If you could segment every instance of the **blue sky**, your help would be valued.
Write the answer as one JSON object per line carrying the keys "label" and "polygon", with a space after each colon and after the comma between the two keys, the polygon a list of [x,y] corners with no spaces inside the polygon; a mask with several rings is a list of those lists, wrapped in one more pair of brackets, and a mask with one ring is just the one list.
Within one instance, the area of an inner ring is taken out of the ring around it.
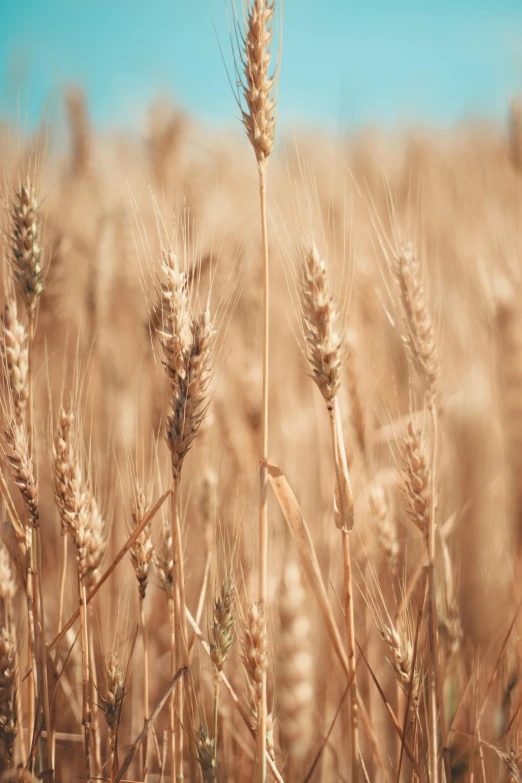
{"label": "blue sky", "polygon": [[[283,61],[280,85],[280,122],[288,128],[305,124],[333,130],[351,130],[367,124],[401,125],[408,122],[445,125],[476,115],[503,120],[509,95],[522,90],[522,0],[397,0],[393,3],[385,0],[285,0]],[[169,96],[205,122],[220,125],[234,122],[237,112],[216,39],[230,62],[225,0],[6,0],[0,27],[0,116],[16,118],[19,104],[31,123],[38,118],[46,98],[51,93],[51,116],[59,115],[62,89],[70,83],[85,87],[94,123],[100,127],[140,127],[148,105],[157,97]]]}

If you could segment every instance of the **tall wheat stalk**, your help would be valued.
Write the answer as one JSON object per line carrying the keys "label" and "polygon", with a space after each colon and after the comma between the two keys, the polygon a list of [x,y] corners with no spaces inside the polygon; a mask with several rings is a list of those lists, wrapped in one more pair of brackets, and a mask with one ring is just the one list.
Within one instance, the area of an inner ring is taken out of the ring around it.
{"label": "tall wheat stalk", "polygon": [[72,410],[60,409],[53,447],[54,464],[53,472],[55,500],[60,514],[62,524],[65,526],[75,545],[77,560],[77,578],[80,624],[80,640],[82,660],[82,722],[84,729],[84,755],[86,780],[90,781],[91,769],[91,714],[88,615],[86,581],[89,571],[90,555],[89,548],[92,531],[92,519],[91,496],[87,488],[84,474],[79,431],[75,415]]}
{"label": "tall wheat stalk", "polygon": [[437,516],[437,479],[439,404],[438,386],[440,369],[432,318],[428,308],[419,263],[412,246],[408,244],[401,247],[395,258],[395,274],[399,292],[399,300],[405,331],[403,338],[408,355],[424,386],[424,393],[432,424],[432,448],[427,527],[424,531],[428,558],[428,610],[429,614],[428,633],[430,655],[428,708],[430,736],[429,741],[429,757],[430,779],[433,783],[438,782],[439,728],[442,736],[446,776],[451,775],[450,764],[446,751],[447,739],[439,661],[438,628],[435,585],[436,536]]}
{"label": "tall wheat stalk", "polygon": [[[146,724],[150,714],[149,697],[149,664],[147,630],[144,605],[149,576],[151,562],[154,550],[151,535],[151,526],[147,525],[130,550],[130,555],[137,579],[138,587],[139,613],[139,624],[143,650],[143,714],[144,724]],[[135,492],[134,508],[132,513],[133,523],[135,527],[142,521],[148,511],[149,505],[146,500],[144,492],[137,486]],[[142,752],[142,775],[144,783],[146,783],[148,774],[148,733],[146,733],[143,741]]]}
{"label": "tall wheat stalk", "polygon": [[[44,290],[44,283],[42,267],[42,249],[40,243],[42,220],[40,205],[34,185],[29,179],[14,195],[10,217],[10,257],[12,272],[25,307],[27,320],[27,404],[21,417],[26,427],[28,442],[28,458],[34,467],[34,384],[33,349],[39,298]],[[27,551],[27,587],[32,594],[33,608],[35,616],[32,620],[39,632],[39,647],[41,656],[39,664],[41,688],[40,702],[43,706],[48,737],[51,732],[45,632],[45,622],[43,598],[41,544],[38,516],[33,516],[30,528],[31,544]],[[29,701],[35,701],[35,685],[32,666],[28,681]],[[54,770],[54,759],[49,757],[50,746],[47,742],[47,768]],[[35,640],[34,628],[30,633]],[[25,541],[29,545],[29,535]],[[15,396],[15,408],[18,401]]]}
{"label": "tall wheat stalk", "polygon": [[346,627],[348,660],[350,675],[350,754],[351,780],[357,782],[359,774],[358,704],[355,653],[355,640],[350,539],[354,519],[352,490],[349,475],[337,395],[341,380],[342,358],[342,341],[336,325],[337,316],[329,291],[326,264],[314,245],[305,256],[300,285],[302,326],[306,342],[307,356],[312,372],[312,377],[325,400],[330,420],[334,463],[336,479],[335,486],[335,524],[341,530],[343,563],[344,604]]}
{"label": "tall wheat stalk", "polygon": [[[166,425],[166,440],[171,456],[172,484],[171,507],[171,543],[174,574],[173,595],[174,620],[176,628],[175,641],[176,649],[175,664],[178,669],[189,665],[188,636],[186,626],[186,607],[183,550],[178,506],[181,472],[184,460],[199,432],[208,408],[207,394],[212,372],[212,353],[215,333],[208,309],[197,317],[190,316],[188,304],[187,281],[185,274],[179,271],[176,256],[172,253],[163,253],[163,280],[159,292],[159,308],[161,316],[160,338],[164,354],[164,366],[171,388],[171,404]],[[175,736],[174,759],[176,780],[183,780],[183,685],[180,677],[175,693],[178,728]],[[192,731],[189,736],[194,740]]]}
{"label": "tall wheat stalk", "polygon": [[[266,633],[267,578],[268,572],[268,422],[269,406],[268,402],[269,386],[269,306],[270,282],[266,200],[268,160],[274,145],[276,121],[276,101],[275,88],[278,70],[271,70],[275,0],[248,0],[244,22],[244,30],[239,30],[240,49],[236,68],[240,89],[238,100],[241,107],[243,123],[257,160],[259,181],[260,211],[263,269],[263,341],[262,360],[263,368],[262,391],[262,434],[260,476],[258,563],[259,572],[258,595],[259,608]],[[258,743],[259,779],[264,782],[266,778],[266,766],[265,753],[267,729],[267,705],[266,672],[264,672],[261,687],[261,700],[258,715]]]}

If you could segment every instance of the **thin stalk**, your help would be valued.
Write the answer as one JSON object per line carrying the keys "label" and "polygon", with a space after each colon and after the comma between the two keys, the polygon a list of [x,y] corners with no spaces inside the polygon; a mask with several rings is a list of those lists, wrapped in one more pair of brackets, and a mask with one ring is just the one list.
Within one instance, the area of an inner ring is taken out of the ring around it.
{"label": "thin stalk", "polygon": [[[442,683],[440,682],[438,640],[435,587],[436,523],[437,503],[437,483],[438,433],[438,414],[436,402],[432,399],[429,405],[430,414],[432,422],[432,446],[430,515],[428,533],[428,576],[429,598],[429,640],[430,656],[429,679],[429,699],[428,708],[430,733],[429,752],[430,783],[438,783],[438,743],[439,719],[442,738],[443,750],[447,749],[447,735],[443,702],[440,697]],[[451,781],[451,769],[444,751],[446,777]]]}
{"label": "thin stalk", "polygon": [[[19,744],[19,750],[23,767],[26,763],[27,755],[24,737],[24,733],[22,729],[23,725],[22,685],[22,676],[20,668],[20,662],[18,646],[15,641],[14,665],[16,676],[16,713],[19,729],[17,737]],[[11,599],[6,599],[4,604],[5,614],[5,623],[10,633],[12,633],[16,641],[16,632],[14,626],[12,603]]]}
{"label": "thin stalk", "polygon": [[[174,592],[174,610],[176,631],[175,635],[176,655],[176,670],[188,664],[188,648],[186,628],[185,611],[186,604],[185,597],[183,558],[180,524],[177,503],[178,480],[174,479],[174,490],[171,497],[172,527],[172,549]],[[184,780],[183,769],[183,707],[184,703],[183,684],[183,679],[179,678],[175,691],[175,702],[178,724],[175,735],[176,751],[176,781]]]}
{"label": "thin stalk", "polygon": [[[139,591],[139,619],[143,650],[143,703],[144,725],[146,725],[149,715],[149,682],[148,659],[148,647],[144,608],[144,596],[141,589]],[[148,767],[148,734],[146,731],[141,749],[142,759],[142,771],[143,783],[147,783]]]}
{"label": "thin stalk", "polygon": [[[50,708],[47,669],[47,652],[45,634],[44,602],[43,593],[40,526],[37,521],[32,526],[32,542],[30,558],[31,570],[34,579],[32,587],[34,591],[34,607],[39,620],[38,627],[40,631],[40,651],[41,655],[40,666],[40,685],[44,693],[38,695],[43,698],[43,703],[47,734],[51,734]],[[33,352],[36,318],[36,311],[31,309],[28,313],[28,395],[26,428],[27,426],[29,459],[35,462],[34,445],[34,385]],[[47,768],[51,770],[50,778],[54,780],[54,759],[50,758],[51,747],[47,742]],[[30,577],[28,573],[28,589]]]}
{"label": "thin stalk", "polygon": [[[177,609],[178,613],[177,626],[177,637],[179,641],[178,669],[189,667],[190,658],[189,651],[186,612],[186,600],[184,570],[184,561],[180,521],[177,501],[179,476],[173,487],[171,500],[172,508],[172,536],[174,577],[177,588]],[[179,736],[180,748],[183,749],[183,706],[186,701],[188,712],[189,725],[194,725],[196,712],[196,704],[192,680],[187,683],[183,677],[178,683],[179,695],[180,702],[178,706]],[[194,732],[189,731],[190,752],[191,780],[197,775],[197,755]],[[183,753],[181,752],[181,760],[178,759],[179,771],[179,780],[183,780]],[[186,698],[182,696],[186,689]]]}
{"label": "thin stalk", "polygon": [[31,311],[28,315],[28,392],[27,411],[27,429],[29,457],[33,458],[34,434],[34,389],[33,366],[33,346],[35,330],[35,313]]}
{"label": "thin stalk", "polygon": [[62,556],[60,580],[59,602],[58,615],[58,623],[57,634],[61,634],[63,618],[64,600],[66,583],[68,551],[68,537],[66,531],[62,530]]}
{"label": "thin stalk", "polygon": [[89,655],[91,694],[92,728],[91,726],[92,742],[94,750],[94,758],[95,774],[100,774],[102,768],[101,753],[101,739],[99,721],[99,712],[97,703],[98,697],[98,690],[96,668],[94,643],[93,628],[93,608],[91,604],[88,608],[89,625],[88,623]]}
{"label": "thin stalk", "polygon": [[[259,163],[259,172],[260,209],[263,259],[263,311],[264,315],[263,330],[263,374],[262,397],[262,455],[260,471],[259,532],[259,605],[265,636],[266,630],[267,581],[268,569],[268,465],[268,394],[269,372],[268,362],[269,358],[269,270],[266,202],[266,192],[267,178],[266,163]],[[267,692],[266,671],[262,671],[261,694],[258,713],[258,754],[260,783],[266,783],[266,757],[265,753],[267,728]]]}
{"label": "thin stalk", "polygon": [[217,746],[218,740],[218,724],[219,704],[220,690],[221,676],[220,672],[215,670],[214,677],[214,753],[215,775],[217,781],[218,773],[218,750]]}
{"label": "thin stalk", "polygon": [[[176,760],[176,749],[175,734],[176,730],[175,723],[176,695],[176,689],[171,692],[169,703],[169,723],[170,745],[171,767],[171,777],[174,782],[175,778]],[[175,587],[173,582],[173,595],[169,599],[169,613],[171,637],[170,644],[170,672],[172,678],[176,671],[176,621],[175,600],[174,595]]]}
{"label": "thin stalk", "polygon": [[[403,737],[401,740],[401,744],[397,776],[399,782],[400,777],[404,748],[404,738],[407,737],[408,722],[410,711],[411,702],[414,685],[415,672],[417,663],[419,638],[420,631],[423,618],[426,601],[428,586],[428,574],[426,573],[423,590],[421,592],[421,597],[418,607],[417,618],[414,642],[411,665],[411,675],[404,712]],[[413,724],[415,729],[416,724],[414,720]]]}
{"label": "thin stalk", "polygon": [[33,744],[35,735],[36,723],[35,719],[37,671],[36,654],[35,629],[33,589],[32,568],[32,525],[27,523],[26,530],[26,596],[28,616],[28,664],[29,670],[27,678],[28,688],[28,726],[30,734],[29,755],[29,763],[30,769],[32,772],[33,760]]}
{"label": "thin stalk", "polygon": [[15,664],[17,675],[17,702],[16,706],[19,725],[20,729],[18,733],[18,740],[20,756],[22,764],[25,767],[27,759],[27,750],[24,737],[23,724],[22,686],[22,676],[19,653],[18,649],[16,647],[15,654]]}
{"label": "thin stalk", "polygon": [[357,783],[359,776],[358,704],[355,651],[355,637],[350,545],[350,531],[344,524],[353,513],[353,509],[345,508],[346,495],[343,491],[343,482],[348,479],[348,471],[342,431],[340,413],[336,397],[332,402],[330,414],[332,441],[339,497],[341,506],[340,510],[342,517],[343,525],[341,529],[343,558],[343,579],[345,616],[347,639],[348,666],[350,681],[350,763],[352,783]]}
{"label": "thin stalk", "polygon": [[80,632],[82,660],[82,694],[83,698],[82,719],[82,723],[84,727],[84,751],[86,780],[90,782],[90,738],[91,716],[90,696],[89,665],[89,648],[87,618],[87,600],[85,583],[78,568],[78,584],[81,634]]}
{"label": "thin stalk", "polygon": [[[208,551],[206,562],[204,575],[197,608],[196,613],[196,624],[200,624],[205,604],[205,600],[211,565],[211,555]],[[194,630],[192,633],[189,644],[189,665],[191,665],[196,637]]]}
{"label": "thin stalk", "polygon": [[359,774],[358,712],[357,686],[356,679],[355,640],[353,606],[350,546],[350,533],[346,528],[342,528],[343,564],[344,592],[344,602],[347,637],[347,647],[349,670],[351,680],[350,691],[350,743],[351,775],[352,783],[357,783]]}
{"label": "thin stalk", "polygon": [[[62,529],[62,556],[60,580],[58,620],[57,634],[60,634],[62,627],[65,590],[66,583],[67,569],[68,537],[66,531]],[[49,740],[49,753],[52,760],[52,766],[54,769],[54,765],[56,742],[56,728],[53,720]],[[56,715],[56,701],[53,707],[53,719]],[[55,665],[58,661],[58,653],[56,653],[55,660]]]}
{"label": "thin stalk", "polygon": [[[36,581],[38,586],[39,602],[39,616],[41,665],[41,681],[44,713],[47,737],[52,736],[52,728],[47,665],[47,649],[45,635],[45,624],[44,601],[42,574],[42,560],[40,526],[38,524],[33,526],[33,534],[35,546],[37,569],[37,577]],[[51,781],[54,781],[55,760],[54,755],[54,749],[48,741],[46,742],[47,758],[47,768],[50,772],[49,777]]]}

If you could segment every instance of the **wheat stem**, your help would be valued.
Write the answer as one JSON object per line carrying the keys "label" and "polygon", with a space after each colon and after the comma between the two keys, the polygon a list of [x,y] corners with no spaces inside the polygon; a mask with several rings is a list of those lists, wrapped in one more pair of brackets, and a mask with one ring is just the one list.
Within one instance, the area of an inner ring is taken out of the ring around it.
{"label": "wheat stem", "polygon": [[98,688],[96,664],[93,629],[93,608],[90,604],[87,609],[89,621],[88,626],[89,648],[89,657],[91,688],[91,699],[92,721],[91,731],[92,737],[92,746],[94,750],[94,774],[99,774],[102,768],[101,753],[101,741],[99,719],[99,712],[97,703],[98,695]]}
{"label": "wheat stem", "polygon": [[30,746],[29,761],[31,772],[33,763],[33,745],[35,736],[36,724],[35,718],[36,712],[36,692],[37,674],[36,651],[34,607],[33,582],[32,573],[32,525],[28,524],[26,528],[26,596],[28,616],[28,664],[29,670],[27,678],[28,686],[28,723],[30,734]]}
{"label": "wheat stem", "polygon": [[[60,576],[60,584],[58,610],[58,620],[57,633],[61,633],[62,624],[67,571],[68,536],[66,530],[62,527],[62,558]],[[56,737],[56,728],[52,724],[49,740],[50,751],[49,751],[51,759],[55,759]],[[56,705],[53,708],[53,714],[56,714]],[[59,656],[55,655],[55,664]],[[54,762],[52,766],[54,769]]]}
{"label": "wheat stem", "polygon": [[[143,649],[143,703],[144,725],[146,725],[149,715],[149,679],[147,631],[146,626],[144,608],[144,597],[143,592],[140,588],[139,593],[139,620]],[[148,769],[148,733],[145,734],[141,751],[142,753],[142,771],[143,783],[147,783]]]}
{"label": "wheat stem", "polygon": [[[52,736],[52,728],[50,704],[48,676],[47,671],[47,649],[45,635],[44,597],[42,575],[42,561],[40,527],[38,523],[33,529],[36,553],[37,573],[37,580],[39,599],[39,616],[41,665],[41,680],[43,704],[47,735],[48,737]],[[55,766],[54,749],[49,741],[47,741],[47,767],[50,771],[49,775],[51,782],[54,781],[54,772]]]}
{"label": "wheat stem", "polygon": [[[269,345],[269,270],[266,207],[266,165],[259,165],[260,206],[263,253],[263,311],[264,315],[263,334],[263,375],[262,398],[262,458],[260,472],[259,533],[259,602],[264,628],[266,633],[267,576],[268,570],[268,472],[267,464],[268,456],[268,421]],[[266,758],[265,754],[267,727],[267,695],[266,670],[262,676],[261,689],[261,696],[258,715],[258,755],[260,767],[260,782],[264,783],[266,779]]]}
{"label": "wheat stem", "polygon": [[[176,725],[175,721],[176,709],[176,696],[177,688],[171,692],[169,703],[169,723],[170,745],[171,767],[171,776],[173,781],[175,780],[176,770]],[[174,593],[175,589],[174,584],[172,596],[168,598],[170,629],[170,671],[172,678],[176,670],[176,614]]]}
{"label": "wheat stem", "polygon": [[90,693],[89,666],[89,645],[87,615],[87,599],[85,583],[81,573],[82,569],[78,566],[78,587],[80,618],[80,633],[82,664],[82,697],[83,701],[82,714],[82,723],[84,727],[84,754],[86,779],[88,783],[91,779],[90,774],[90,738],[91,716]]}
{"label": "wheat stem", "polygon": [[[355,650],[355,636],[353,602],[352,577],[350,546],[350,529],[345,525],[353,522],[353,501],[352,497],[341,425],[341,421],[337,397],[334,397],[329,404],[333,450],[340,507],[338,511],[342,522],[341,533],[342,538],[343,566],[344,604],[347,636],[347,647],[350,684],[350,766],[353,783],[357,783],[359,772],[358,708]],[[341,487],[346,487],[344,492]]]}
{"label": "wheat stem", "polygon": [[351,779],[353,783],[357,783],[359,774],[358,712],[357,686],[356,679],[355,640],[353,605],[350,547],[350,533],[346,528],[342,528],[341,532],[342,538],[343,556],[344,602],[347,638],[347,648],[350,678],[350,697],[351,701],[350,708],[350,747],[351,769]]}

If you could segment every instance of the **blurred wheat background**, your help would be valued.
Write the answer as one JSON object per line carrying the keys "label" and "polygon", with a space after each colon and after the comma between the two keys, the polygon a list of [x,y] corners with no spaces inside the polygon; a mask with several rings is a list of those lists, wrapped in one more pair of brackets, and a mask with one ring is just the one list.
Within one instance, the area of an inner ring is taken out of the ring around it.
{"label": "blurred wheat background", "polygon": [[[281,38],[281,7],[271,0],[250,0],[228,17],[234,58],[222,64],[218,47],[202,58],[239,102],[246,136],[220,121],[213,125],[172,101],[157,99],[143,115],[140,132],[99,127],[82,86],[53,89],[37,123],[29,107],[17,122],[7,98],[0,130],[2,299],[0,631],[0,768],[3,781],[253,781],[520,781],[522,777],[519,578],[522,541],[522,106],[510,84],[485,119],[443,123],[406,130],[339,128],[338,117],[311,131],[285,118],[285,38],[297,13],[291,2]],[[229,49],[225,8],[215,8],[218,38]]]}

